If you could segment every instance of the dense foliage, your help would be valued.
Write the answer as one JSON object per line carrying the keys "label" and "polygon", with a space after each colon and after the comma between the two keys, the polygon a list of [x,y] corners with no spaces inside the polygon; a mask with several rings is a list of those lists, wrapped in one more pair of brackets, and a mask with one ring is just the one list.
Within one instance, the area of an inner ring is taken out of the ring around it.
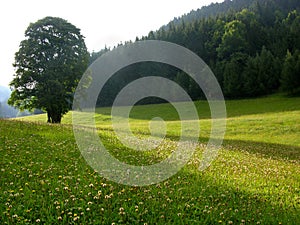
{"label": "dense foliage", "polygon": [[[201,57],[210,67],[216,76],[227,98],[255,97],[281,91],[286,91],[290,94],[300,93],[300,56],[299,52],[300,46],[300,2],[296,0],[283,1],[279,0],[228,0],[222,3],[216,3],[175,19],[155,32],[151,31],[146,37],[136,38],[136,41],[143,40],[163,40],[179,44],[191,50]],[[103,89],[98,101],[98,105],[111,105],[117,92],[129,82],[142,76],[157,75],[169,78],[175,81],[185,88],[194,100],[204,98],[199,88],[190,77],[175,68],[161,64],[144,62],[132,65],[118,72],[107,84]],[[92,61],[98,56],[109,50],[105,49],[98,53],[94,53]]]}
{"label": "dense foliage", "polygon": [[16,53],[14,66],[16,70],[14,78],[10,85],[14,89],[8,103],[21,109],[32,109],[37,108],[45,110],[48,115],[48,122],[55,123],[60,123],[62,116],[70,109],[72,102],[73,94],[78,82],[86,68],[88,63],[88,53],[84,41],[84,37],[80,34],[80,30],[73,25],[60,18],[47,17],[34,23],[30,24],[25,33],[25,40],[21,41],[19,51]]}

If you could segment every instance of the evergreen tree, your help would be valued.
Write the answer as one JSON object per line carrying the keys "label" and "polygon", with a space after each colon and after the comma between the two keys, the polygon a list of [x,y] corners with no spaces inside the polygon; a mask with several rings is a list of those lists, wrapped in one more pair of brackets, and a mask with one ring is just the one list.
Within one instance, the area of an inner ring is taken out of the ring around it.
{"label": "evergreen tree", "polygon": [[245,66],[247,59],[248,56],[244,54],[240,53],[237,53],[232,56],[230,61],[226,63],[225,69],[224,72],[224,92],[225,96],[227,96],[231,98],[238,97],[236,96],[242,97],[244,94],[242,74],[243,74],[243,70]]}
{"label": "evergreen tree", "polygon": [[286,57],[283,68],[282,72],[281,83],[282,90],[286,91],[290,94],[295,95],[293,94],[298,94],[300,91],[300,51],[297,50],[294,54],[291,54],[288,50]]}

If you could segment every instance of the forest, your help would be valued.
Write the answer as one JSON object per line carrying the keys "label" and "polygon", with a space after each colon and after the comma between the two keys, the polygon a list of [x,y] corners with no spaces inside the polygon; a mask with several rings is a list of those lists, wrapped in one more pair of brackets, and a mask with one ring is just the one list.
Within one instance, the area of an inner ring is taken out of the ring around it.
{"label": "forest", "polygon": [[[296,0],[227,0],[222,3],[215,3],[184,15],[173,20],[156,31],[150,31],[147,36],[137,37],[135,41],[146,40],[160,40],[175,43],[190,49],[205,61],[214,73],[222,89],[226,99],[252,98],[280,92],[284,92],[290,95],[299,95],[300,87],[300,2]],[[199,100],[205,97],[199,87],[191,77],[176,68],[164,64],[151,62],[143,62],[128,66],[119,71],[106,83],[99,96],[98,101],[98,106],[108,106],[112,104],[116,95],[125,85],[138,78],[148,76],[161,76],[175,81],[186,90],[193,100]],[[112,49],[106,48],[98,52],[91,53],[90,64],[103,54]],[[163,100],[154,98],[143,99],[139,104],[163,102]],[[133,42],[129,41],[118,45],[126,45]]]}

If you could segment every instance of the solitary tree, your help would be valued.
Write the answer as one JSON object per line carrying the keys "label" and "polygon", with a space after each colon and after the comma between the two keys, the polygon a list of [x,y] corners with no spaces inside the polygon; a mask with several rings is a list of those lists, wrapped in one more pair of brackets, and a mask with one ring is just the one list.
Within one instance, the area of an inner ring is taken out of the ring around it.
{"label": "solitary tree", "polygon": [[40,108],[46,111],[48,116],[48,122],[55,123],[60,123],[62,117],[71,107],[73,99],[73,94],[78,83],[83,73],[87,67],[89,56],[85,45],[84,38],[80,33],[80,30],[62,18],[48,17],[40,20],[35,23],[31,23],[25,32],[25,39],[20,44],[20,49],[15,55],[15,63],[13,64],[16,69],[14,78],[10,84],[13,90],[12,94],[9,100],[9,104],[19,108],[23,110],[28,109]]}

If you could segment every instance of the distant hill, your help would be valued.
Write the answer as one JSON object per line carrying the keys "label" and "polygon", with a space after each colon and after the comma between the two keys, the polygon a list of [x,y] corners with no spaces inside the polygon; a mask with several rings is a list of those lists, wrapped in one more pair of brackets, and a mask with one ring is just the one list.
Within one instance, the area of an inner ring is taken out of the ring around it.
{"label": "distant hill", "polygon": [[27,116],[33,114],[39,114],[43,113],[43,111],[38,109],[35,109],[32,113],[26,110],[25,111],[21,111],[7,104],[7,100],[8,100],[11,94],[11,90],[8,87],[0,86],[0,118],[11,118]]}
{"label": "distant hill", "polygon": [[173,25],[179,25],[183,23],[183,22],[188,23],[198,21],[202,19],[221,17],[230,14],[234,14],[246,8],[251,10],[256,8],[258,4],[262,7],[268,7],[272,6],[273,9],[279,10],[284,13],[288,13],[290,11],[294,9],[299,8],[299,0],[226,0],[221,3],[213,3],[208,6],[204,6],[196,10],[193,10],[179,17],[175,18],[166,25],[160,27],[166,29]]}
{"label": "distant hill", "polygon": [[16,117],[19,111],[13,107],[9,106],[7,103],[7,101],[10,96],[11,92],[9,88],[8,87],[0,86],[0,118],[11,118]]}
{"label": "distant hill", "polygon": [[11,92],[9,88],[8,87],[0,86],[0,102],[6,101],[9,97]]}

